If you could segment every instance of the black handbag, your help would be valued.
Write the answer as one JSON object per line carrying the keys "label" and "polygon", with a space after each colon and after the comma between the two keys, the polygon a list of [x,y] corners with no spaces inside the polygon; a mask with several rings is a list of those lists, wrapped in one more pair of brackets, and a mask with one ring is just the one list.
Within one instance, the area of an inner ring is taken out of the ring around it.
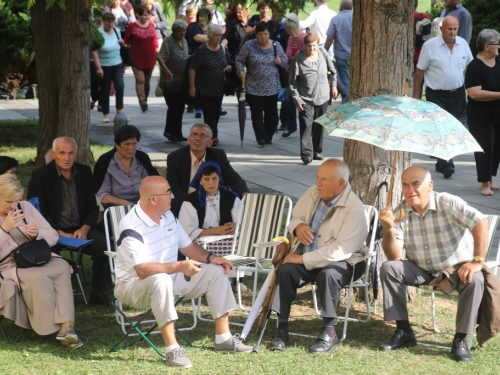
{"label": "black handbag", "polygon": [[[134,66],[134,63],[133,58],[131,53],[130,48],[124,46],[120,44],[120,55],[122,60],[125,65],[130,66]],[[119,41],[120,38],[115,28],[114,31]]]}
{"label": "black handbag", "polygon": [[225,96],[231,96],[235,95],[236,91],[239,87],[241,85],[241,81],[237,75],[235,65],[231,59],[227,47],[221,44],[221,48],[222,48],[226,57],[227,65],[231,65],[233,69],[230,73],[226,72],[225,77],[224,92]]}
{"label": "black handbag", "polygon": [[[281,87],[284,88],[288,87],[289,85],[289,77],[287,72],[285,68],[281,66],[277,66],[280,82]],[[276,42],[273,42],[274,55],[275,59],[277,57],[277,53]]]}
{"label": "black handbag", "polygon": [[25,268],[38,267],[43,265],[47,263],[51,258],[51,249],[48,244],[46,240],[42,239],[24,243],[20,245],[12,251],[17,268]]}

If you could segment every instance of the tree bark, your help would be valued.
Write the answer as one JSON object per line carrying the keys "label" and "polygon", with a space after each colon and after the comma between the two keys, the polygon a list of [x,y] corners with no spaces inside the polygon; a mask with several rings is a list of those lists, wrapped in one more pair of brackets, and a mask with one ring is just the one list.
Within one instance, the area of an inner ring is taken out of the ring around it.
{"label": "tree bark", "polygon": [[[404,93],[405,83],[411,80],[413,48],[413,14],[414,4],[413,0],[390,0],[370,1],[354,0],[352,43],[350,75],[349,101],[373,95],[392,94],[400,95]],[[350,168],[352,188],[364,203],[372,205],[380,204],[377,199],[377,189],[382,182],[390,180],[392,168],[396,168],[394,189],[392,203],[394,207],[401,199],[401,184],[399,183],[402,171],[411,164],[411,153],[399,152],[397,163],[393,166],[393,152],[387,152],[377,147],[364,143],[350,140],[346,140],[344,144],[344,159]],[[387,194],[385,190],[381,203],[384,207]]]}
{"label": "tree bark", "polygon": [[59,121],[59,79],[60,65],[59,58],[60,26],[59,9],[55,7],[46,10],[44,1],[39,0],[31,7],[32,29],[33,40],[35,52],[36,71],[38,88],[39,112],[39,133],[36,162],[43,163],[45,153],[51,148],[53,139],[57,137]]}
{"label": "tree bark", "polygon": [[60,92],[59,99],[59,119],[58,136],[67,136],[75,139],[78,149],[77,161],[87,165],[95,163],[89,148],[90,140],[90,73],[89,60],[90,52],[89,47],[90,37],[89,12],[83,1],[67,1],[65,10],[60,10],[61,27],[60,54],[61,67],[60,71],[59,88]]}
{"label": "tree bark", "polygon": [[62,10],[57,3],[50,8],[46,10],[47,2],[43,0],[36,0],[31,9],[39,99],[39,136],[36,162],[42,163],[46,152],[51,148],[53,139],[59,136],[68,136],[74,138],[78,147],[78,162],[90,165],[94,162],[90,149],[90,93],[89,42],[90,38],[89,13],[84,2],[80,0],[66,1]]}

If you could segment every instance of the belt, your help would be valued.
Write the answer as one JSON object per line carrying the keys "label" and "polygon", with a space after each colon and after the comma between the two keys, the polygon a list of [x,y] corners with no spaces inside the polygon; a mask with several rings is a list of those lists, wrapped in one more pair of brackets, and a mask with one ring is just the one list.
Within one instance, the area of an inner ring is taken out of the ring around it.
{"label": "belt", "polygon": [[432,91],[435,91],[445,93],[451,93],[449,94],[456,92],[461,89],[462,89],[463,86],[457,88],[456,89],[448,90],[438,90],[432,89],[429,87],[426,88],[430,90]]}

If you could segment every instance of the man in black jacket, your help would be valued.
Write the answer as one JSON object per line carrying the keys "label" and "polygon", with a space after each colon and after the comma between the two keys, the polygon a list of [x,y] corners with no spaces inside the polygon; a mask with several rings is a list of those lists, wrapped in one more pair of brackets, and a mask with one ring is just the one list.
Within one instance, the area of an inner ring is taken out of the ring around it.
{"label": "man in black jacket", "polygon": [[53,228],[58,232],[59,236],[86,239],[93,239],[94,243],[84,248],[85,253],[92,256],[93,264],[93,276],[90,303],[109,305],[109,299],[104,293],[107,284],[109,273],[109,265],[107,257],[104,253],[106,246],[104,235],[95,228],[98,216],[98,208],[93,188],[92,173],[89,167],[75,162],[77,151],[76,143],[71,137],[61,137],[54,140],[52,150],[53,161],[48,164],[33,171],[28,188],[28,198],[38,197],[41,213]]}
{"label": "man in black jacket", "polygon": [[196,173],[200,164],[206,161],[212,161],[217,163],[221,168],[225,183],[229,188],[237,193],[242,197],[250,191],[245,182],[235,170],[231,166],[226,154],[223,150],[209,147],[212,145],[212,131],[208,125],[199,123],[192,126],[188,138],[188,146],[185,146],[169,154],[167,158],[167,168],[166,177],[175,198],[172,202],[171,212],[177,217],[183,201],[187,199],[189,193],[196,190],[193,188],[189,188],[189,184]]}

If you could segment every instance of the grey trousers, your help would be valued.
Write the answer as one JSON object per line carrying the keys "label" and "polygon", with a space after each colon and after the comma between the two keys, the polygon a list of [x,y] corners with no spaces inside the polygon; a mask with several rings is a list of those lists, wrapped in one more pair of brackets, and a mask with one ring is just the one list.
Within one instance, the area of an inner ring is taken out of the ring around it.
{"label": "grey trousers", "polygon": [[[337,318],[336,310],[338,303],[341,289],[350,283],[353,271],[353,266],[345,261],[340,261],[320,269],[307,270],[304,265],[289,263],[282,264],[278,269],[276,282],[277,288],[272,304],[271,309],[276,312],[281,316],[285,318],[289,318],[292,303],[296,297],[297,289],[304,286],[310,282],[315,281],[318,289],[318,292],[321,303],[321,316],[324,318]],[[359,278],[362,274],[365,268],[365,261],[355,264],[355,279]]]}
{"label": "grey trousers", "polygon": [[216,320],[237,307],[228,277],[224,273],[224,268],[218,265],[204,264],[200,271],[191,277],[190,282],[186,281],[181,273],[177,274],[174,282],[168,274],[162,273],[129,282],[117,282],[114,293],[117,299],[125,305],[136,308],[151,308],[160,328],[168,323],[178,318],[174,303],[174,295],[182,295],[185,300],[197,298],[205,295],[213,318]]}
{"label": "grey trousers", "polygon": [[[384,320],[408,320],[406,285],[428,285],[431,280],[435,278],[433,275],[417,266],[414,262],[407,260],[400,261],[387,261],[382,265],[380,277],[383,289],[384,307]],[[476,315],[483,296],[484,286],[484,278],[482,272],[476,272],[473,276],[471,284],[465,284],[460,281],[459,285],[457,289],[459,293],[456,320],[456,332],[466,334],[473,334],[476,322]]]}

